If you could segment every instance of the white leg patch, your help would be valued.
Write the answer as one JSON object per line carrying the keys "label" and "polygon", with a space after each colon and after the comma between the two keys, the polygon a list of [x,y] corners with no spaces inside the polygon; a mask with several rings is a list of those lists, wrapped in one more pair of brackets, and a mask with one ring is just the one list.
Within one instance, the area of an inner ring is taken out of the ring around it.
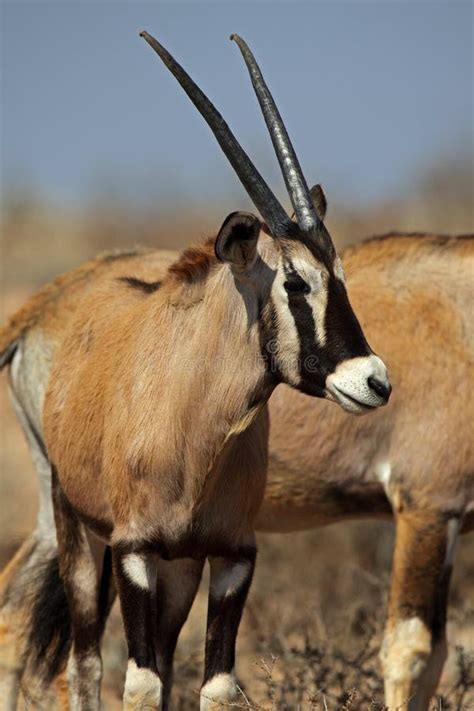
{"label": "white leg patch", "polygon": [[122,563],[124,571],[130,580],[136,585],[142,589],[149,590],[149,581],[147,571],[146,559],[138,554],[131,553],[125,556],[123,559]]}
{"label": "white leg patch", "polygon": [[234,673],[219,673],[212,678],[202,687],[200,695],[200,711],[209,711],[217,705],[235,700],[237,693],[237,688]]}
{"label": "white leg patch", "polygon": [[213,597],[218,598],[226,598],[236,594],[247,578],[250,571],[250,564],[246,562],[244,563],[239,563],[234,566],[221,571],[211,580],[210,591]]}
{"label": "white leg patch", "polygon": [[394,682],[400,682],[418,679],[426,666],[427,661],[431,653],[431,633],[422,620],[416,617],[398,621],[394,627],[385,634],[381,652],[381,659],[384,669],[385,679]]}
{"label": "white leg patch", "polygon": [[158,675],[149,669],[137,667],[136,662],[130,658],[127,667],[123,699],[125,708],[143,708],[143,707],[160,710],[162,697],[162,683]]}

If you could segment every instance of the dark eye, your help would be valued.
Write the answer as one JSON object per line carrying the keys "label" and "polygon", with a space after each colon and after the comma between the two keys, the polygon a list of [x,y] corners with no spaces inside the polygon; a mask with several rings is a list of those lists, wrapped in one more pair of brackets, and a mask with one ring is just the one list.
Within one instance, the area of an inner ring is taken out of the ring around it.
{"label": "dark eye", "polygon": [[290,294],[306,294],[310,292],[310,288],[308,284],[297,274],[290,274],[287,279],[284,283],[284,287],[286,291]]}

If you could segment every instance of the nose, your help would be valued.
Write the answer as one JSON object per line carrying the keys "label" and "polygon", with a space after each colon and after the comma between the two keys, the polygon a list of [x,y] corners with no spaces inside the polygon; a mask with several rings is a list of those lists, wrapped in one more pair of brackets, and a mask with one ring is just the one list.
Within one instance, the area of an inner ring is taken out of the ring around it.
{"label": "nose", "polygon": [[382,381],[375,377],[370,376],[367,381],[370,388],[372,390],[386,402],[388,402],[392,389],[392,388],[388,380]]}

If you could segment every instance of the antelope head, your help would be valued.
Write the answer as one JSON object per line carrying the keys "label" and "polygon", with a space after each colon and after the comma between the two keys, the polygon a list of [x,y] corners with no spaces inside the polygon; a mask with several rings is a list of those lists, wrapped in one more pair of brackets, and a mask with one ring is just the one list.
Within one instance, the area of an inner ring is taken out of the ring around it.
{"label": "antelope head", "polygon": [[294,220],[290,218],[245,152],[218,111],[185,71],[158,41],[143,31],[142,36],[155,51],[178,81],[208,124],[262,218],[249,213],[235,212],[228,216],[216,238],[215,251],[217,258],[232,270],[237,288],[253,295],[261,327],[261,343],[268,368],[278,382],[284,382],[307,394],[335,401],[349,413],[362,413],[388,403],[391,389],[384,363],[370,348],[349,302],[342,265],[331,238],[324,224],[325,198],[319,185],[310,192],[282,119],[255,59],[245,42],[237,35],[230,36],[240,48],[273,143],[294,212]]}

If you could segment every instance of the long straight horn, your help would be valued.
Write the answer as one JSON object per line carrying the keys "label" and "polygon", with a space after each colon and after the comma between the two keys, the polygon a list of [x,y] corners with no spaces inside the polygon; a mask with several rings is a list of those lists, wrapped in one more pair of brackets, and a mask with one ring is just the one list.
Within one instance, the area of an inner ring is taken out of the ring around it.
{"label": "long straight horn", "polygon": [[266,84],[260,69],[252,53],[243,39],[236,34],[232,34],[230,39],[235,41],[240,49],[250,74],[251,80],[267,125],[299,226],[302,230],[309,231],[320,223],[314,208],[310,193],[295,152],[282,119],[271,94]]}
{"label": "long straight horn", "polygon": [[187,73],[161,44],[146,31],[139,33],[155,51],[183,88],[186,93],[208,124],[251,199],[267,224],[272,235],[279,237],[287,236],[292,230],[293,223],[264,180],[234,136],[229,127],[221,115]]}

